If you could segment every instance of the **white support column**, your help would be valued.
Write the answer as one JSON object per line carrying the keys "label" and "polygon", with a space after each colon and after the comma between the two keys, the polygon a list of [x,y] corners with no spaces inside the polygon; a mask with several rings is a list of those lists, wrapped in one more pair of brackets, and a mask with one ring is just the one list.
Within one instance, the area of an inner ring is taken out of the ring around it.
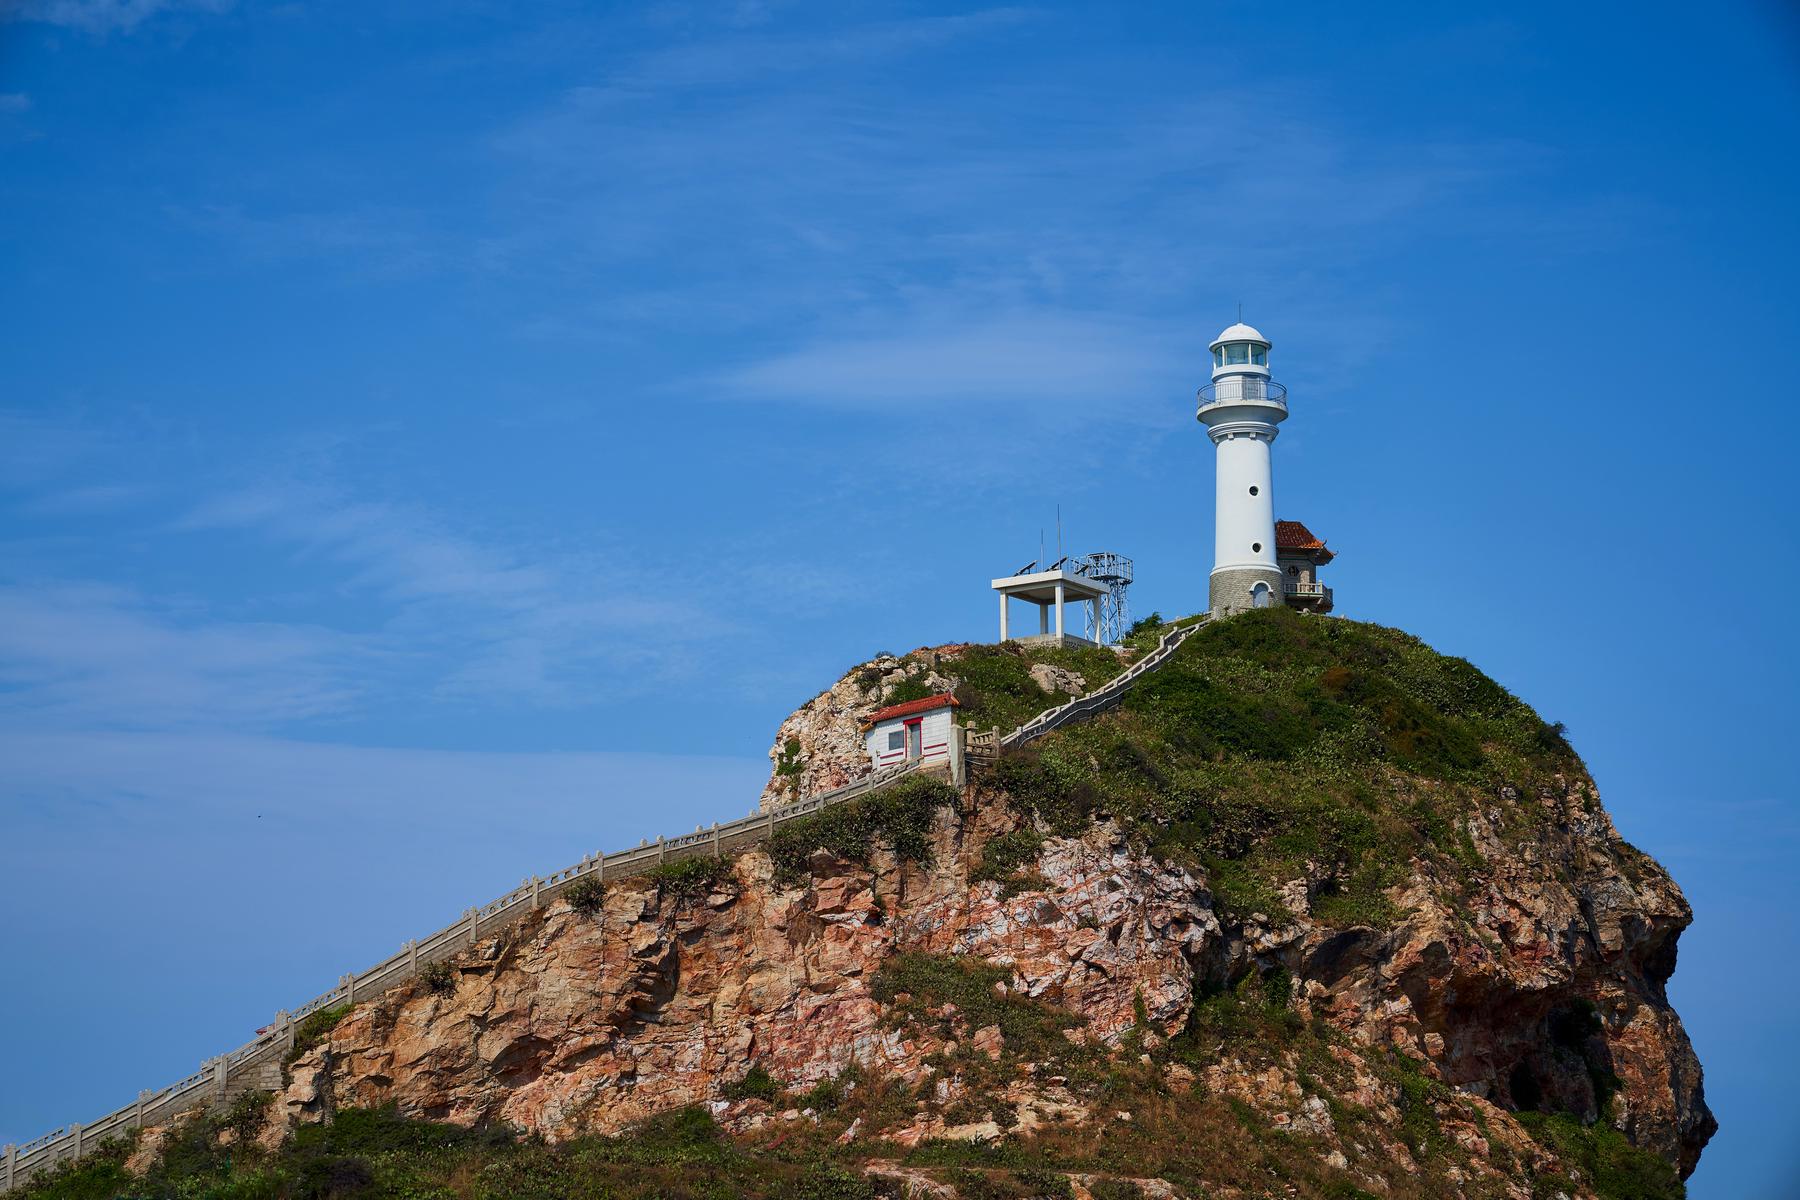
{"label": "white support column", "polygon": [[5,1148],[4,1166],[6,1191],[10,1191],[14,1188],[17,1156],[17,1146],[9,1143]]}
{"label": "white support column", "polygon": [[83,1155],[83,1126],[79,1123],[72,1123],[70,1127],[70,1136],[72,1140],[72,1157],[79,1160]]}
{"label": "white support column", "polygon": [[1064,633],[1064,620],[1065,586],[1061,581],[1055,585],[1055,633],[1060,641]]}
{"label": "white support column", "polygon": [[1009,598],[1003,590],[1000,594],[999,603],[1000,641],[1004,642],[1010,639],[1009,626]]}
{"label": "white support column", "polygon": [[1039,634],[1042,635],[1049,633],[1049,605],[1045,603],[1039,602]]}

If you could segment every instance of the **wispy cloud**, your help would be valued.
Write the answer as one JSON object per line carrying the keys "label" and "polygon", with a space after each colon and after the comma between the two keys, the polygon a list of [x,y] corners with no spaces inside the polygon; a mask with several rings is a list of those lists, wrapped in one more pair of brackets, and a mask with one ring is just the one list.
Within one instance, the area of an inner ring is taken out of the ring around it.
{"label": "wispy cloud", "polygon": [[341,712],[355,696],[354,678],[364,669],[371,650],[352,637],[325,629],[283,624],[231,622],[157,606],[130,591],[87,584],[14,582],[0,585],[0,711],[11,723],[115,728],[258,727]]}
{"label": "wispy cloud", "polygon": [[386,631],[416,654],[428,650],[447,666],[437,687],[446,694],[500,695],[546,703],[571,703],[603,676],[619,691],[618,674],[637,673],[640,686],[691,661],[694,645],[729,635],[731,624],[697,604],[681,600],[683,589],[649,582],[655,564],[635,561],[628,579],[616,565],[624,557],[599,544],[574,552],[482,541],[462,534],[422,510],[355,499],[325,486],[290,482],[271,482],[227,493],[198,505],[178,523],[181,530],[251,530],[342,569],[340,588],[374,595],[391,607]]}
{"label": "wispy cloud", "polygon": [[23,93],[0,93],[0,115],[14,115],[24,113],[32,107],[30,97]]}
{"label": "wispy cloud", "polygon": [[[222,812],[305,813],[309,823],[333,827],[343,820],[415,822],[427,817],[440,823],[488,812],[506,797],[530,797],[529,804],[567,810],[576,803],[594,813],[596,801],[665,789],[690,794],[721,820],[748,811],[768,769],[765,759],[623,753],[519,753],[349,746],[218,730],[183,732],[102,731],[0,732],[0,759],[8,764],[0,793],[11,804],[39,803],[50,807],[68,801],[122,815],[131,808],[187,814],[199,821]],[[654,827],[656,814],[650,813],[652,832],[675,832],[675,826]],[[608,850],[627,845],[621,830]],[[429,812],[420,810],[420,797],[429,797]]]}
{"label": "wispy cloud", "polygon": [[237,247],[247,259],[268,262],[324,257],[356,262],[358,273],[380,277],[400,276],[441,266],[447,250],[432,237],[432,222],[422,213],[367,208],[341,211],[248,212],[242,205],[212,205],[191,208],[171,207],[170,215],[193,229],[209,233]]}
{"label": "wispy cloud", "polygon": [[3,0],[0,4],[0,18],[43,23],[79,29],[91,33],[129,32],[159,13],[182,10],[221,13],[232,6],[232,0]]}
{"label": "wispy cloud", "polygon": [[1019,7],[1003,7],[966,13],[846,25],[834,31],[799,34],[743,33],[741,29],[761,22],[727,22],[738,27],[728,36],[703,37],[638,56],[608,73],[608,80],[596,92],[611,90],[634,96],[666,91],[737,85],[756,79],[800,75],[827,67],[865,63],[992,35],[1031,19],[1031,10]]}
{"label": "wispy cloud", "polygon": [[[1052,407],[1060,411],[1105,401],[1110,421],[1122,417],[1120,398],[1153,399],[1171,377],[1180,378],[1182,355],[1193,356],[1176,331],[1106,314],[1081,314],[1042,309],[1018,314],[955,318],[933,317],[911,327],[820,339],[799,348],[722,373],[713,381],[719,394],[847,409],[954,406],[960,410]],[[1152,404],[1139,403],[1139,412],[1153,411]]]}
{"label": "wispy cloud", "polygon": [[121,509],[141,501],[151,492],[147,487],[133,484],[89,484],[47,491],[28,500],[23,508],[31,514],[42,516],[67,516],[96,514]]}

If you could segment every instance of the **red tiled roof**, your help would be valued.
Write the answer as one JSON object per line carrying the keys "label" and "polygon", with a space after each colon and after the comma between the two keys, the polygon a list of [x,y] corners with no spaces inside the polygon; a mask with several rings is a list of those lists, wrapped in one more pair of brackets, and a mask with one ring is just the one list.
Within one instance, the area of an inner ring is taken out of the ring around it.
{"label": "red tiled roof", "polygon": [[1289,551],[1312,552],[1317,562],[1326,563],[1336,556],[1302,522],[1277,520],[1276,524],[1276,551]]}
{"label": "red tiled roof", "polygon": [[898,717],[909,716],[947,706],[952,707],[961,706],[952,694],[946,693],[888,706],[875,711],[864,718],[865,724],[873,724]]}

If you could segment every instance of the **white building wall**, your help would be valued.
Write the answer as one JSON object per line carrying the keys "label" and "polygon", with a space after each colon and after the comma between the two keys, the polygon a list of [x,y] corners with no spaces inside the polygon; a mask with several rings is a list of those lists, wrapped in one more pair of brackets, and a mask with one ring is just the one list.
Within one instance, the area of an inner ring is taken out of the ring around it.
{"label": "white building wall", "polygon": [[1215,571],[1246,567],[1276,567],[1272,489],[1271,438],[1241,434],[1220,439],[1216,445]]}
{"label": "white building wall", "polygon": [[[952,708],[946,707],[924,713],[921,723],[921,762],[947,759],[951,727],[953,723]],[[865,747],[872,765],[877,768],[896,765],[905,761],[906,753],[903,737],[901,747],[888,750],[889,735],[896,731],[904,733],[907,718],[896,717],[877,723],[865,734]]]}

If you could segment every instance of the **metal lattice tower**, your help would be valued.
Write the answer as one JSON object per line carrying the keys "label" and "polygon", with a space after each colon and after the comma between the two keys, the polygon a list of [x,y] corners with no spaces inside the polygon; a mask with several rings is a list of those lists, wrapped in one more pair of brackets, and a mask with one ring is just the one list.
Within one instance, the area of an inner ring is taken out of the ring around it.
{"label": "metal lattice tower", "polygon": [[1089,639],[1104,645],[1115,645],[1121,641],[1130,625],[1127,590],[1133,579],[1133,564],[1130,558],[1111,552],[1096,552],[1081,557],[1072,565],[1071,570],[1107,587],[1107,596],[1101,606],[1100,629],[1094,629],[1091,615],[1086,618]]}

